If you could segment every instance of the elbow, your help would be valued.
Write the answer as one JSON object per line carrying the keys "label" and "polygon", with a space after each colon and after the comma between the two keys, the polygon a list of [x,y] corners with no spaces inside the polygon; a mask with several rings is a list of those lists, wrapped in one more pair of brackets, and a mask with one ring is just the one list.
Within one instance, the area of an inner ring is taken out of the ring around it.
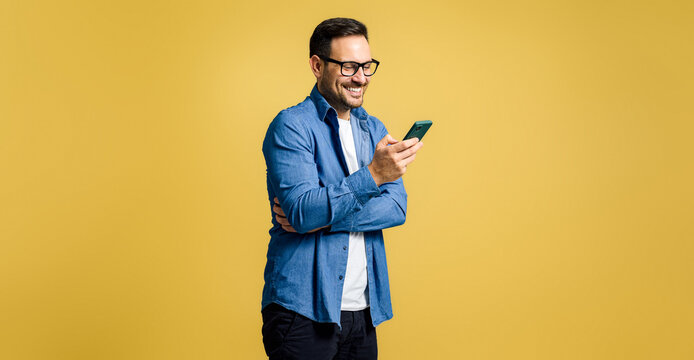
{"label": "elbow", "polygon": [[395,224],[394,226],[398,226],[402,225],[406,222],[407,204],[406,199],[401,203],[397,201],[394,201],[394,206],[393,213],[396,214],[394,218]]}
{"label": "elbow", "polygon": [[289,224],[297,233],[304,234],[308,232],[306,229],[306,225],[304,221],[301,221],[301,216],[298,214],[291,213],[287,213],[287,218],[286,218],[289,223]]}
{"label": "elbow", "polygon": [[308,226],[301,222],[295,222],[289,221],[291,225],[297,233],[301,234],[305,234],[310,232],[312,229]]}
{"label": "elbow", "polygon": [[392,214],[390,218],[390,227],[394,227],[403,225],[406,221],[406,212],[407,214],[406,205],[402,206],[401,204],[394,200],[392,209],[390,213]]}
{"label": "elbow", "polygon": [[398,215],[395,221],[395,226],[399,226],[404,224],[406,221],[406,213],[405,211],[402,211],[398,212]]}
{"label": "elbow", "polygon": [[316,227],[308,221],[308,216],[304,214],[296,208],[291,210],[291,211],[287,213],[287,220],[297,233],[301,234],[305,234],[310,232]]}
{"label": "elbow", "polygon": [[311,205],[312,203],[308,197],[311,194],[305,193],[296,198],[287,202],[287,207],[285,210],[287,220],[297,233],[302,234],[310,233],[316,229],[326,225],[320,211],[316,211],[316,207]]}

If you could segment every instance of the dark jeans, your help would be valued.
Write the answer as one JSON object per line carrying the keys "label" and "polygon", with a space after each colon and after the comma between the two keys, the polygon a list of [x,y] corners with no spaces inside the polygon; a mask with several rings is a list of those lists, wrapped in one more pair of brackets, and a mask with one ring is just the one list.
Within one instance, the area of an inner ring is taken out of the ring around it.
{"label": "dark jeans", "polygon": [[377,360],[377,345],[376,332],[368,309],[360,311],[341,311],[341,331],[335,323],[318,323],[274,303],[267,306],[262,310],[263,324],[262,331],[265,350],[270,360],[297,360],[301,359],[312,360]]}

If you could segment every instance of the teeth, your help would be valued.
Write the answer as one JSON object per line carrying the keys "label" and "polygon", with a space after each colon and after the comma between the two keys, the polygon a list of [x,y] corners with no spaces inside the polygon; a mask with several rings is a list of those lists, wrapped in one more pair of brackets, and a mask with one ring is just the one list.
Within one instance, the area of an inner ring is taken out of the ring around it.
{"label": "teeth", "polygon": [[348,88],[350,87],[346,88],[350,91],[355,92],[360,92],[361,90],[361,88]]}

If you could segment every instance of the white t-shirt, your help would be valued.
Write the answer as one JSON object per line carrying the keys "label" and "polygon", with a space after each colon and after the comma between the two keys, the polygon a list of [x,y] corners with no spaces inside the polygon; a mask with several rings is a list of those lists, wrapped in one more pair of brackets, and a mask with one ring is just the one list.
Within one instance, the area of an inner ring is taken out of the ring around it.
{"label": "white t-shirt", "polygon": [[[367,287],[368,283],[367,279],[366,256],[364,238],[363,232],[350,232],[349,239],[347,268],[344,278],[341,311],[358,311],[367,308],[369,304]],[[339,125],[339,136],[350,175],[359,169],[351,124],[349,120],[338,119]]]}

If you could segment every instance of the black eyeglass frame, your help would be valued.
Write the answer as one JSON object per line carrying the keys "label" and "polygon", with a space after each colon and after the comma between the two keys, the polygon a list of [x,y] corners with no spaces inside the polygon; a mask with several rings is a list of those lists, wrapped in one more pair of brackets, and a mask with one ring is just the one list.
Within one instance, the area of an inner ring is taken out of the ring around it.
{"label": "black eyeglass frame", "polygon": [[[343,62],[324,56],[318,55],[322,60],[340,65],[341,69],[341,74],[344,76],[348,76],[350,77],[356,75],[360,67],[364,71],[364,66],[368,64],[376,64],[376,67],[373,72],[369,75],[363,74],[368,77],[369,77],[374,75],[380,64],[378,60],[373,59],[369,61],[363,63],[359,63],[354,61],[349,61]],[[354,64],[357,66],[354,72],[349,75],[344,73],[344,64]]]}

